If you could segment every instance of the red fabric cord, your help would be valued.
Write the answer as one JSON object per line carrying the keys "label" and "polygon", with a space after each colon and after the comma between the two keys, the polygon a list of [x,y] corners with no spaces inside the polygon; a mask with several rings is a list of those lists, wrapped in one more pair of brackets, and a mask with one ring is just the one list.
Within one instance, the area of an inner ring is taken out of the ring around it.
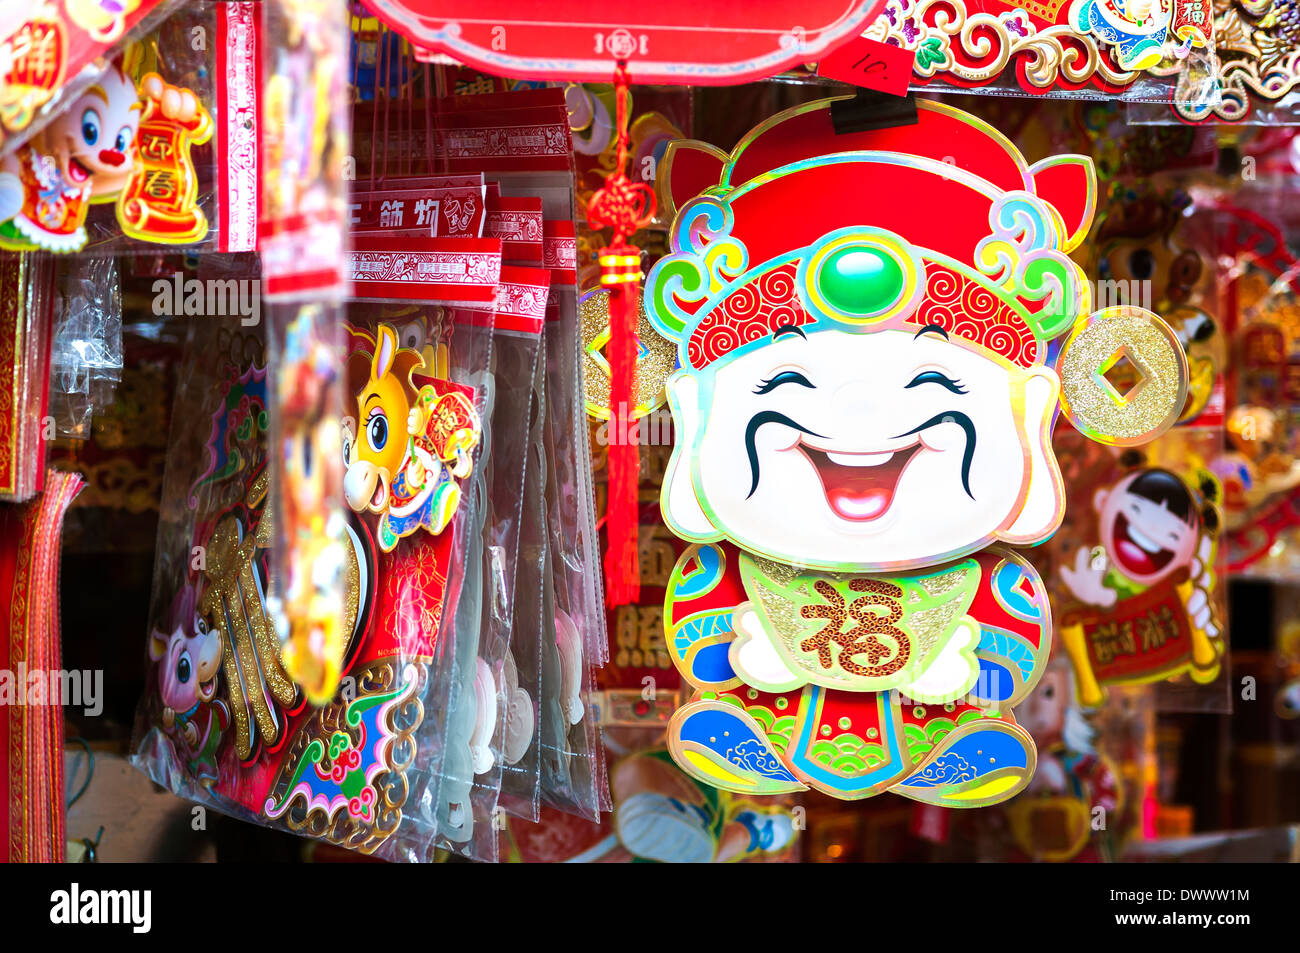
{"label": "red fabric cord", "polygon": [[638,487],[639,451],[634,414],[635,379],[638,348],[637,332],[641,273],[639,248],[629,242],[632,235],[652,219],[656,205],[653,191],[647,184],[627,178],[629,78],[625,61],[619,61],[615,73],[617,132],[615,168],[588,203],[588,222],[592,229],[610,228],[613,234],[609,245],[598,251],[602,284],[609,292],[610,338],[607,350],[611,382],[606,519],[607,549],[605,564],[607,604],[614,606],[635,602],[639,597],[638,520]]}

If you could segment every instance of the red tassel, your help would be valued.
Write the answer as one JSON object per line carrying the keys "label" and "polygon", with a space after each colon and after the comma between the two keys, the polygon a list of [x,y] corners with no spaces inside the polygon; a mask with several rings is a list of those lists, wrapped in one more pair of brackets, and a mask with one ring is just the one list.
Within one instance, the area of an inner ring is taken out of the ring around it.
{"label": "red tassel", "polygon": [[611,383],[606,522],[607,542],[605,569],[607,602],[612,607],[639,600],[638,513],[639,450],[634,419],[640,272],[640,252],[628,239],[653,218],[655,204],[654,193],[647,184],[631,182],[625,174],[629,141],[628,120],[629,79],[625,62],[619,61],[614,77],[617,108],[617,150],[615,168],[588,203],[588,221],[591,229],[612,228],[612,242],[598,252],[602,284],[609,290],[610,340],[607,349]]}
{"label": "red tassel", "polygon": [[634,262],[635,273],[626,277],[632,279],[606,284],[610,291],[609,306],[611,334],[607,351],[611,380],[610,442],[607,448],[608,480],[606,523],[608,545],[605,562],[607,602],[611,606],[634,603],[639,599],[638,504],[639,451],[637,428],[631,410],[635,402],[635,376],[638,342],[636,331],[639,308],[639,257],[635,246],[611,246],[601,251],[601,257],[615,257]]}

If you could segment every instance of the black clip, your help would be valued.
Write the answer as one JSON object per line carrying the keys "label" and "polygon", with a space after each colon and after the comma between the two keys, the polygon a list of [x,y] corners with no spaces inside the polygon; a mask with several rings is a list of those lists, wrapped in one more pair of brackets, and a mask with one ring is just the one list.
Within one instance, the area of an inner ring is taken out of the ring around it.
{"label": "black clip", "polygon": [[918,119],[915,95],[910,92],[902,97],[858,86],[852,98],[834,100],[831,105],[831,120],[836,134],[844,134],[862,132],[900,126],[917,124]]}

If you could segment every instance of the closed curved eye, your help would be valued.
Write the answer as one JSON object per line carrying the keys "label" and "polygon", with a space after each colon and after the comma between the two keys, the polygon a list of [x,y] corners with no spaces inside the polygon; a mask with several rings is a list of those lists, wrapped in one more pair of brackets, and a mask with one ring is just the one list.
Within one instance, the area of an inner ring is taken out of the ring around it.
{"label": "closed curved eye", "polygon": [[937,384],[956,394],[964,394],[968,391],[961,385],[960,381],[950,378],[941,372],[933,370],[928,370],[917,374],[905,387],[906,390],[925,384]]}
{"label": "closed curved eye", "polygon": [[776,388],[784,384],[796,384],[811,389],[816,387],[803,375],[796,371],[783,371],[762,382],[754,392],[759,395],[767,394]]}

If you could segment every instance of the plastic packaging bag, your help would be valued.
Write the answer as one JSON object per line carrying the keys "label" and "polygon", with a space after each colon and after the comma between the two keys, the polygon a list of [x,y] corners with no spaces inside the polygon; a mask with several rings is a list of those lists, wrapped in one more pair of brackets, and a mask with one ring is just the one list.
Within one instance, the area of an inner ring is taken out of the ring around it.
{"label": "plastic packaging bag", "polygon": [[62,285],[62,306],[54,327],[51,357],[50,407],[59,434],[81,440],[89,438],[92,413],[111,402],[123,368],[121,292],[116,260],[112,258],[83,258],[71,260],[64,273]]}

